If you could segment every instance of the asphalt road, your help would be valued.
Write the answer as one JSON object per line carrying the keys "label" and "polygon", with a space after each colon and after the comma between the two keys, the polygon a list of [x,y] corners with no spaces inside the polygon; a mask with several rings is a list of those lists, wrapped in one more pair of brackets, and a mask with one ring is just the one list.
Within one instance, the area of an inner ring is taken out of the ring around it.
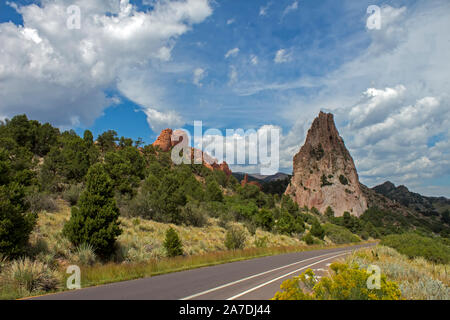
{"label": "asphalt road", "polygon": [[358,248],[370,246],[375,244],[366,244],[364,245],[334,249],[326,249],[286,254],[224,264],[162,275],[141,279],[121,282],[42,296],[33,298],[41,300],[174,300],[183,299],[188,300],[192,299],[209,300],[234,300],[238,299],[249,300],[267,300],[273,297],[284,280],[299,274],[309,268],[315,270],[316,274],[323,275],[330,263],[343,257],[350,252]]}

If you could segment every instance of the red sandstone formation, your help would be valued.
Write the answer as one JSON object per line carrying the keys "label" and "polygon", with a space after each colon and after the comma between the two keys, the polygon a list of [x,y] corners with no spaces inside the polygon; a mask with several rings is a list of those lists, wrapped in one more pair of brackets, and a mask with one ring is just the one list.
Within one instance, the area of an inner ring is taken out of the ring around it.
{"label": "red sandstone formation", "polygon": [[293,159],[293,177],[285,193],[292,196],[299,206],[316,207],[322,214],[329,205],[334,211],[336,216],[342,216],[345,211],[357,216],[361,215],[367,208],[367,201],[361,190],[358,175],[352,158],[337,130],[334,121],[333,115],[320,112],[308,132],[305,143]]}

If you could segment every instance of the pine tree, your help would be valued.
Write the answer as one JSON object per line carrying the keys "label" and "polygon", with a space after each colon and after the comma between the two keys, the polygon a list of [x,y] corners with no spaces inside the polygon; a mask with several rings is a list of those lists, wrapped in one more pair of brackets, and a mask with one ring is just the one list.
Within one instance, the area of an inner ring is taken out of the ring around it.
{"label": "pine tree", "polygon": [[164,241],[163,245],[167,252],[167,255],[170,257],[178,256],[183,254],[182,243],[179,237],[177,232],[171,227],[166,231],[165,237],[165,241]]}
{"label": "pine tree", "polygon": [[320,239],[323,239],[325,235],[325,231],[322,227],[318,221],[315,221],[312,225],[310,232],[312,235]]}
{"label": "pine tree", "polygon": [[223,194],[221,189],[218,183],[213,179],[207,179],[206,192],[206,199],[209,201],[216,201],[220,202],[223,201]]}
{"label": "pine tree", "polygon": [[101,164],[95,164],[89,170],[86,179],[86,187],[80,196],[78,206],[72,207],[71,217],[64,227],[63,232],[66,237],[75,245],[79,245],[84,243],[92,245],[95,249],[96,253],[102,256],[106,256],[112,253],[116,239],[121,233],[119,218],[119,210],[115,202],[112,182]]}
{"label": "pine tree", "polygon": [[31,232],[35,226],[36,220],[36,216],[31,213],[25,213],[27,208],[27,207],[24,201],[24,188],[18,184],[14,182],[7,185],[0,185],[0,253],[10,257],[15,257],[23,254]]}

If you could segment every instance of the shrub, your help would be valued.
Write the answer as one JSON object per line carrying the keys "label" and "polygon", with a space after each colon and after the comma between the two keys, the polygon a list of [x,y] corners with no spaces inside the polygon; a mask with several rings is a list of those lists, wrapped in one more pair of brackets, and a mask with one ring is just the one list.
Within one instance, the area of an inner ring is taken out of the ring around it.
{"label": "shrub", "polygon": [[257,229],[257,225],[253,222],[248,221],[248,222],[245,223],[245,226],[248,231],[252,236],[256,234]]}
{"label": "shrub", "polygon": [[330,267],[333,272],[330,277],[324,277],[318,280],[311,269],[306,270],[304,273],[297,277],[284,281],[280,287],[282,291],[275,294],[273,300],[397,300],[401,299],[401,292],[397,283],[387,280],[385,275],[381,275],[381,289],[367,289],[367,281],[370,274],[364,269],[359,269],[358,265],[350,266],[344,263],[333,263]]}
{"label": "shrub", "polygon": [[287,212],[282,212],[281,217],[276,221],[275,228],[276,231],[281,234],[289,235],[301,233],[305,230],[304,228],[304,224],[303,220],[299,217],[295,217],[290,214]]}
{"label": "shrub", "polygon": [[342,185],[348,185],[348,180],[344,175],[340,175],[339,177],[339,181],[340,181]]}
{"label": "shrub", "polygon": [[254,243],[255,247],[260,248],[266,248],[267,246],[268,241],[268,237],[266,236],[262,236],[264,237],[259,237],[254,240]]}
{"label": "shrub", "polygon": [[325,231],[322,227],[318,221],[316,221],[312,226],[310,231],[312,235],[320,239],[323,239],[325,235]]}
{"label": "shrub", "polygon": [[16,290],[28,293],[54,290],[58,288],[59,280],[56,271],[52,270],[45,264],[39,261],[33,261],[28,258],[13,260],[2,272],[0,276],[0,280],[3,285],[13,288]]}
{"label": "shrub", "polygon": [[232,227],[227,231],[225,239],[225,246],[230,250],[242,249],[245,247],[246,235],[244,230],[240,228],[234,227]]}
{"label": "shrub", "polygon": [[77,246],[72,255],[72,258],[73,262],[78,263],[82,265],[92,265],[94,264],[96,260],[96,256],[95,251],[93,246],[87,243],[83,243],[78,246]]}
{"label": "shrub", "polygon": [[327,177],[324,173],[321,177],[321,187],[328,186],[330,186],[334,184],[332,183],[327,180]]}
{"label": "shrub", "polygon": [[253,218],[254,222],[259,226],[265,230],[267,231],[271,231],[274,226],[275,223],[273,214],[270,210],[266,209],[261,209]]}
{"label": "shrub", "polygon": [[333,242],[337,244],[342,244],[356,242],[360,242],[360,238],[354,234],[352,233],[347,229],[343,227],[328,223],[323,226],[323,227],[325,231],[325,235]]}
{"label": "shrub", "polygon": [[119,210],[116,205],[114,197],[112,182],[101,164],[96,164],[88,170],[86,182],[86,187],[80,197],[78,206],[72,207],[71,218],[64,226],[63,230],[63,234],[70,240],[73,245],[77,246],[84,243],[89,244],[94,248],[96,253],[105,256],[111,254],[114,250],[114,246],[116,239],[121,233],[119,218]]}
{"label": "shrub", "polygon": [[64,200],[66,200],[72,206],[77,204],[79,198],[83,188],[82,185],[83,184],[73,184],[66,190],[65,190],[62,196]]}
{"label": "shrub", "polygon": [[310,234],[312,233],[307,233],[302,239],[306,244],[310,245],[314,244],[314,239],[312,235]]}
{"label": "shrub", "polygon": [[206,200],[211,201],[216,201],[220,202],[223,201],[223,194],[221,189],[218,183],[212,178],[208,177],[206,185],[206,190],[205,197],[206,195]]}
{"label": "shrub", "polygon": [[57,204],[54,198],[50,195],[42,193],[32,193],[28,195],[27,195],[25,199],[29,206],[30,211],[34,213],[38,213],[42,211],[52,212],[56,212],[59,209]]}
{"label": "shrub", "polygon": [[177,232],[171,227],[166,231],[165,237],[165,241],[163,243],[164,248],[166,249],[167,255],[167,256],[171,257],[178,256],[183,254],[182,243],[179,237]]}
{"label": "shrub", "polygon": [[329,206],[328,206],[325,212],[325,216],[331,221],[335,218],[335,214],[333,209]]}
{"label": "shrub", "polygon": [[150,174],[145,181],[141,191],[140,202],[140,209],[146,218],[161,222],[180,224],[182,223],[181,214],[181,207],[186,206],[186,197],[183,188],[183,177],[173,172],[166,173],[164,171]]}
{"label": "shrub", "polygon": [[208,224],[208,217],[204,207],[199,204],[192,203],[188,203],[186,206],[181,209],[181,214],[180,212],[181,217],[180,220],[185,224],[189,226],[199,227],[203,227]]}
{"label": "shrub", "polygon": [[402,297],[409,300],[450,300],[450,289],[448,286],[448,265],[440,265],[429,261],[422,257],[411,259],[392,248],[383,246],[377,246],[372,248],[355,251],[346,259],[349,264],[355,263],[364,268],[369,265],[373,264],[378,265],[388,279],[397,282],[402,293]]}
{"label": "shrub", "polygon": [[232,215],[226,211],[219,216],[218,223],[219,226],[225,229],[228,229],[229,225],[229,224],[232,220]]}
{"label": "shrub", "polygon": [[412,233],[406,234],[385,236],[380,243],[395,249],[399,252],[406,255],[411,258],[418,257],[423,257],[432,262],[446,264],[450,262],[450,247],[438,240]]}

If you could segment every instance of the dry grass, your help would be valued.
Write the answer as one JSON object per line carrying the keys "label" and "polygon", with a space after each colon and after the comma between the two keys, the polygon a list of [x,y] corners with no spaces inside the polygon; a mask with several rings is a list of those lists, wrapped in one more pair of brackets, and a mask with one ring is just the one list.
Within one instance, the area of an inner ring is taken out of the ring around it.
{"label": "dry grass", "polygon": [[[208,226],[204,227],[179,226],[142,219],[121,217],[120,219],[123,232],[118,239],[118,257],[129,262],[143,262],[153,258],[157,259],[165,257],[165,252],[162,244],[164,240],[166,230],[171,226],[178,232],[183,243],[183,250],[188,255],[200,255],[211,252],[226,250],[224,243],[227,230],[219,226],[217,219],[210,218]],[[55,213],[44,212],[40,213],[37,225],[30,238],[33,247],[47,246],[46,251],[56,253],[57,258],[71,262],[75,262],[72,256],[75,248],[71,248],[69,243],[60,235],[64,224],[70,218],[70,209],[64,201],[59,201],[58,205],[61,209]],[[271,247],[306,245],[297,238],[275,234],[258,229],[252,237],[245,228],[247,237],[245,248],[256,248],[255,240],[265,238],[266,246]],[[238,223],[231,223],[235,225],[242,225]],[[37,247],[35,251],[41,251]]]}
{"label": "dry grass", "polygon": [[428,261],[423,258],[410,259],[391,248],[383,246],[378,246],[374,248],[359,250],[347,258],[347,262],[354,262],[363,268],[371,264],[379,266],[382,273],[386,275],[388,279],[397,282],[404,298],[414,300],[450,300],[450,265],[435,264]]}
{"label": "dry grass", "polygon": [[[244,229],[247,237],[244,250],[226,250],[224,243],[227,230],[219,226],[218,219],[209,219],[209,224],[205,227],[176,226],[138,218],[120,218],[123,232],[118,239],[116,253],[113,261],[106,263],[97,262],[91,265],[95,259],[86,248],[75,248],[60,234],[65,223],[70,217],[70,208],[62,199],[58,203],[60,210],[54,213],[40,212],[37,225],[30,238],[31,247],[30,251],[37,261],[46,265],[53,270],[59,270],[60,278],[64,278],[61,283],[59,290],[64,290],[65,276],[65,269],[70,264],[79,264],[82,272],[82,286],[84,287],[140,278],[195,268],[272,255],[326,248],[339,247],[331,244],[317,245],[308,245],[296,238],[266,232],[258,229],[255,235],[251,236],[241,223],[231,223],[231,226],[237,226]],[[166,229],[172,227],[178,232],[183,243],[184,256],[172,258],[167,258],[162,244],[165,236]],[[26,291],[20,291],[8,292],[3,290],[0,298],[16,298],[28,296],[33,293]]]}

